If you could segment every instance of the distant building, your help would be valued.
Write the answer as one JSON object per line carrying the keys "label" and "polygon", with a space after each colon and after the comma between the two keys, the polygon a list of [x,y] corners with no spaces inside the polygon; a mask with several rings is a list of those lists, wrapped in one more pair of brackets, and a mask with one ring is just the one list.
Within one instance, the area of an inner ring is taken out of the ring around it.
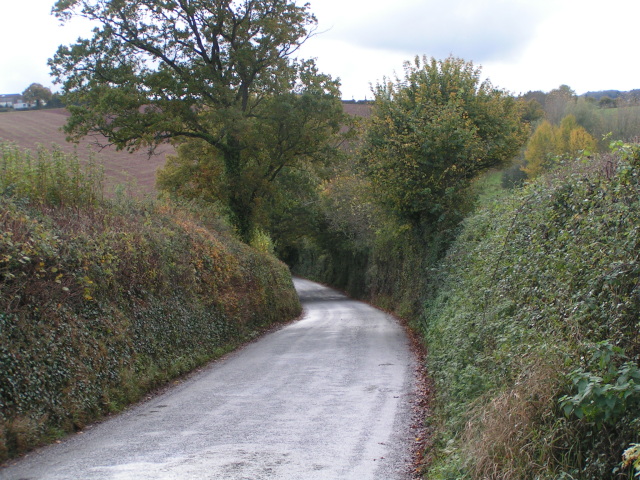
{"label": "distant building", "polygon": [[23,96],[20,94],[2,94],[0,97],[0,108],[12,108],[17,110],[22,109],[26,109],[33,108],[36,104],[25,102]]}

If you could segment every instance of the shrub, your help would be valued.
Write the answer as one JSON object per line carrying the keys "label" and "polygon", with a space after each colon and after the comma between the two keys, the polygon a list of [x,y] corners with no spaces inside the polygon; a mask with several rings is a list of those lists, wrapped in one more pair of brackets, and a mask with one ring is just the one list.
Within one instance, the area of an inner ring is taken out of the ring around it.
{"label": "shrub", "polygon": [[40,146],[34,155],[30,150],[21,150],[16,146],[10,143],[0,142],[0,194],[9,195],[15,198],[27,198],[32,202],[51,205],[65,206],[95,205],[103,198],[103,181],[104,177],[102,168],[90,160],[84,163],[75,155],[67,155],[55,146],[51,151]]}

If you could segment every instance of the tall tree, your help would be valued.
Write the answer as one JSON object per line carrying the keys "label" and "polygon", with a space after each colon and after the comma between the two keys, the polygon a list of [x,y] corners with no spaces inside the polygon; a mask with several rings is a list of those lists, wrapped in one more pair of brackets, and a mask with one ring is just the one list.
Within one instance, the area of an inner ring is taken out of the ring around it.
{"label": "tall tree", "polygon": [[[308,193],[302,190],[317,188],[321,178],[318,174],[339,155],[337,148],[337,136],[343,116],[341,103],[338,99],[338,93],[328,98],[315,92],[313,85],[307,85],[303,92],[283,94],[266,98],[258,110],[259,117],[246,122],[248,129],[244,133],[244,150],[240,157],[240,169],[236,176],[228,178],[226,182],[219,182],[219,178],[224,175],[225,165],[224,160],[215,147],[200,139],[190,139],[180,143],[177,155],[169,158],[165,167],[158,172],[158,185],[161,189],[183,197],[204,199],[237,208],[244,207],[244,216],[251,225],[273,232],[273,215],[282,208],[282,203],[289,203],[296,198],[305,198]],[[313,73],[310,78],[322,79],[321,75]],[[336,141],[330,141],[335,136]]]}
{"label": "tall tree", "polygon": [[542,173],[544,169],[549,167],[552,157],[556,154],[557,138],[557,130],[547,119],[540,123],[527,143],[527,147],[524,153],[525,161],[525,165],[522,169],[529,178],[533,178]]}
{"label": "tall tree", "polygon": [[441,61],[416,57],[414,64],[406,62],[404,78],[378,85],[375,91],[375,103],[363,154],[369,174],[380,197],[389,207],[403,218],[413,223],[430,225],[454,222],[464,213],[465,199],[464,192],[472,179],[486,169],[505,163],[514,157],[523,142],[526,129],[521,118],[521,103],[504,91],[496,89],[487,81],[480,81],[480,71],[470,62],[451,57]]}
{"label": "tall tree", "polygon": [[555,125],[559,124],[562,119],[566,116],[568,107],[575,103],[576,99],[576,94],[568,85],[561,85],[556,89],[552,90],[547,94],[544,106],[546,114],[546,119]]}
{"label": "tall tree", "polygon": [[594,98],[582,96],[568,106],[567,113],[574,116],[578,124],[585,128],[591,134],[596,137],[600,137],[609,132],[603,132],[603,119],[601,113],[598,108]]}
{"label": "tall tree", "polygon": [[[334,132],[335,118],[328,119],[325,112],[339,103],[338,82],[318,73],[312,61],[297,61],[292,57],[313,32],[317,23],[307,4],[302,6],[287,0],[58,0],[54,11],[63,21],[78,15],[99,23],[91,39],[82,39],[72,46],[61,46],[50,63],[54,76],[63,86],[63,97],[72,114],[65,128],[71,139],[97,133],[105,136],[119,148],[153,150],[160,142],[172,139],[199,139],[212,147],[224,166],[223,183],[234,193],[242,183],[249,165],[268,162],[257,147],[259,133],[273,124],[272,118],[285,115],[285,103],[302,101],[297,96],[314,97],[314,101],[329,106],[319,108],[323,115],[314,117],[316,110],[309,109],[303,114],[316,119],[303,122],[307,126],[318,122],[314,137],[305,144],[304,152],[308,159],[324,147],[325,136]],[[246,235],[251,227],[252,195],[231,193],[229,203],[240,231]],[[280,157],[267,171],[264,181],[272,181],[296,159],[291,156],[284,163]],[[269,137],[270,149],[290,152],[280,133]],[[300,133],[291,129],[292,136]]]}
{"label": "tall tree", "polygon": [[36,108],[40,108],[44,104],[50,101],[52,97],[52,93],[50,89],[38,83],[33,83],[23,91],[22,95],[27,103],[36,103]]}

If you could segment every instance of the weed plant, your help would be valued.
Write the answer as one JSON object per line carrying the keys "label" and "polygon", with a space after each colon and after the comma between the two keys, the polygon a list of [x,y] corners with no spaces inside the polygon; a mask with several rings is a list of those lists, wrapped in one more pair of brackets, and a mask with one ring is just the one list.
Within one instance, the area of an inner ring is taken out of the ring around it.
{"label": "weed plant", "polygon": [[39,146],[35,154],[28,150],[22,150],[10,143],[0,142],[0,194],[17,199],[27,199],[33,203],[60,206],[72,206],[95,205],[103,199],[103,184],[104,176],[103,169],[91,159],[86,162],[82,162],[77,155],[67,155],[55,146],[51,151]]}
{"label": "weed plant", "polygon": [[153,388],[220,355],[273,324],[295,317],[301,311],[288,269],[269,254],[260,252],[237,241],[219,214],[194,203],[178,205],[168,201],[136,201],[129,198],[104,199],[100,171],[60,152],[39,150],[36,157],[5,143],[0,148],[0,462],[70,431],[82,429],[86,423],[125,406]]}

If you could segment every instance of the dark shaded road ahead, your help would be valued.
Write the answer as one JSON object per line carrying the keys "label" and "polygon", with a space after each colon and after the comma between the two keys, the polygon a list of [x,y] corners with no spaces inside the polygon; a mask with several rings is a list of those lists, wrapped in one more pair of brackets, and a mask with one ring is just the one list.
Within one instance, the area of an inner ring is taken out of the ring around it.
{"label": "dark shaded road ahead", "polygon": [[152,399],[59,444],[39,451],[0,472],[0,478],[9,480],[71,479],[181,479],[257,480],[262,479],[321,480],[358,479],[400,480],[406,478],[411,459],[410,402],[413,386],[413,359],[403,329],[389,316],[363,303],[353,301],[332,290],[305,280],[295,280],[296,285],[305,307],[303,319],[266,336],[207,368],[187,381]]}

